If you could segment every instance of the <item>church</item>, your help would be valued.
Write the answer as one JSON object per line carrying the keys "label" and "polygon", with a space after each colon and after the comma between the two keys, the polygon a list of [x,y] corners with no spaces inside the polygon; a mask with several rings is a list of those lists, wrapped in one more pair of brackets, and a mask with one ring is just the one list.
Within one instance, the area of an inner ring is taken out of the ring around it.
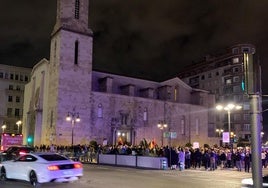
{"label": "church", "polygon": [[142,140],[153,141],[158,145],[183,146],[188,143],[201,147],[205,144],[213,145],[219,141],[215,139],[215,117],[213,108],[215,107],[215,96],[206,90],[192,88],[177,77],[157,82],[92,70],[93,56],[93,31],[88,27],[89,11],[89,0],[57,0],[57,13],[55,26],[52,30],[50,48],[50,59],[42,59],[32,69],[30,82],[25,87],[23,113],[23,124],[24,144],[35,145],[59,145],[88,144],[93,140],[102,145],[112,145],[123,144],[138,145]]}

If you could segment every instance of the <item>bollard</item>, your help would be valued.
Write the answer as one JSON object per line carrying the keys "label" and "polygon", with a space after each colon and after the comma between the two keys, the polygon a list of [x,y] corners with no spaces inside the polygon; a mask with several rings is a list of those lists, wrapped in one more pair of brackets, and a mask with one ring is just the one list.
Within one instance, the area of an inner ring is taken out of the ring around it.
{"label": "bollard", "polygon": [[163,170],[166,170],[167,168],[167,163],[166,159],[162,159],[161,162],[161,166]]}

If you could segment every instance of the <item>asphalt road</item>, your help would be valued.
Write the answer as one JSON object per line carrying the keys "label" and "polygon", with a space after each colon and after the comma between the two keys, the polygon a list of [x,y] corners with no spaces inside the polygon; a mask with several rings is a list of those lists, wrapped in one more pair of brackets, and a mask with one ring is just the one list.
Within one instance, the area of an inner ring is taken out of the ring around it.
{"label": "asphalt road", "polygon": [[[224,170],[206,171],[203,169],[195,169],[181,171],[175,170],[154,170],[119,167],[91,164],[84,164],[84,176],[79,180],[75,182],[71,183],[54,183],[42,184],[41,188],[42,187],[47,188],[74,188],[72,187],[81,188],[105,188],[103,187],[115,188],[170,188],[174,187],[179,188],[223,188],[237,188],[241,187],[240,181],[244,178],[251,177],[251,173],[241,172],[233,170]],[[28,188],[32,186],[29,183],[20,181],[8,180],[8,181],[0,183],[0,188]],[[268,170],[264,169],[264,174],[268,174]]]}

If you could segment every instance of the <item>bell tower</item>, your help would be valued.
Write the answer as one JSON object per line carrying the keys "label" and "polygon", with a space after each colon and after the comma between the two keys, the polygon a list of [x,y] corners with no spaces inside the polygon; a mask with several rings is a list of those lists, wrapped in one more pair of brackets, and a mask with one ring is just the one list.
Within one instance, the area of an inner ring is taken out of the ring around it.
{"label": "bell tower", "polygon": [[[92,57],[93,35],[92,31],[88,27],[88,20],[89,0],[57,0],[57,11],[56,22],[51,35],[50,54],[50,60],[48,70],[49,77],[47,86],[48,88],[47,111],[43,113],[47,118],[45,132],[43,143],[47,143],[48,139],[54,143],[65,145],[70,145],[71,139],[72,137],[75,144],[82,144],[86,142],[90,139],[90,129],[89,120],[91,87],[92,71]],[[74,111],[79,114],[81,121],[73,127],[75,134],[72,133],[72,124],[65,119],[68,113]]]}

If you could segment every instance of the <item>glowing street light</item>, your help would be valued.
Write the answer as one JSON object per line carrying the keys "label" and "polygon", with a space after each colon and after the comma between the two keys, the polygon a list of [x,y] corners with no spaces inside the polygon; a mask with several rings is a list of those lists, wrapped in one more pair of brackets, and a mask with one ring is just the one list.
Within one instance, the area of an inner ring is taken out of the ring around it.
{"label": "glowing street light", "polygon": [[168,127],[168,125],[164,122],[160,121],[157,125],[157,126],[161,131],[161,135],[162,133],[161,138],[161,144],[163,147],[163,141],[164,135],[163,137],[164,132],[164,129]]}
{"label": "glowing street light", "polygon": [[216,131],[219,135],[219,138],[224,130],[222,129],[216,129]]}
{"label": "glowing street light", "polygon": [[6,127],[5,123],[3,126],[2,124],[2,133],[4,133],[6,128]]}
{"label": "glowing street light", "polygon": [[220,111],[223,110],[227,111],[228,117],[228,128],[229,140],[229,144],[232,142],[230,141],[231,135],[231,124],[230,119],[231,111],[235,110],[239,110],[243,108],[242,107],[241,105],[232,104],[234,103],[230,103],[225,106],[221,105],[217,105],[216,108],[216,109]]}
{"label": "glowing street light", "polygon": [[18,133],[20,133],[20,126],[22,123],[22,121],[20,120],[16,122],[16,123],[18,127]]}
{"label": "glowing street light", "polygon": [[80,120],[79,113],[74,111],[72,112],[68,112],[68,113],[66,117],[66,121],[72,122],[71,123],[72,127],[72,131],[71,136],[72,136],[71,141],[71,145],[73,149],[73,135],[74,127],[76,122],[80,122]]}

